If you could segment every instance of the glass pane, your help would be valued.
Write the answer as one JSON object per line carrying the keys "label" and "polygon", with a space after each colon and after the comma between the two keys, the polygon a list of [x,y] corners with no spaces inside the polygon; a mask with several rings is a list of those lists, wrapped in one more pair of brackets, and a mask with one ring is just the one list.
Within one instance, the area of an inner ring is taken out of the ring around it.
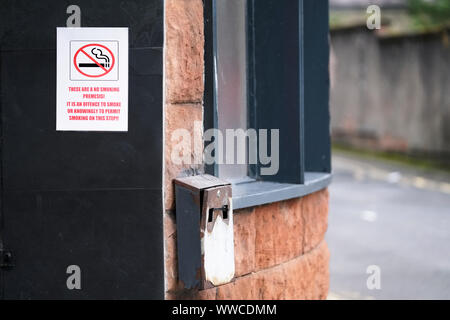
{"label": "glass pane", "polygon": [[[247,104],[246,43],[246,12],[247,4],[246,0],[216,0],[217,55],[217,75],[218,128],[224,136],[224,163],[228,152],[229,155],[230,150],[226,150],[225,138],[226,134],[226,129],[247,129]],[[245,146],[239,150],[235,141],[234,146],[234,165],[230,165],[224,164],[219,166],[219,176],[223,178],[233,179],[247,177],[247,164],[237,164],[236,156],[238,152],[244,152],[247,159],[247,154]]]}

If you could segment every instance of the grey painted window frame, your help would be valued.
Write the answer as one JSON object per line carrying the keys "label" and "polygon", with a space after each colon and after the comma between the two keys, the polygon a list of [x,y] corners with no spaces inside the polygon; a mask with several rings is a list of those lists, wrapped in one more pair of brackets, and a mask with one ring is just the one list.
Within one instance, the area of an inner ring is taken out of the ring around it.
{"label": "grey painted window frame", "polygon": [[[328,68],[329,54],[328,31],[328,0],[248,0],[248,28],[247,32],[248,44],[248,89],[249,128],[262,129],[280,129],[280,135],[296,136],[296,139],[280,139],[280,171],[275,176],[258,176],[259,169],[258,165],[249,165],[249,178],[233,185],[233,202],[234,210],[304,196],[327,187],[331,180],[331,154],[329,105],[329,77]],[[214,80],[214,63],[217,49],[215,35],[215,0],[204,0],[205,10],[205,70],[204,129],[217,128],[217,91]],[[217,176],[218,168],[217,164],[205,167],[207,173]],[[269,76],[276,75],[275,82]],[[272,46],[263,46],[269,42]]]}

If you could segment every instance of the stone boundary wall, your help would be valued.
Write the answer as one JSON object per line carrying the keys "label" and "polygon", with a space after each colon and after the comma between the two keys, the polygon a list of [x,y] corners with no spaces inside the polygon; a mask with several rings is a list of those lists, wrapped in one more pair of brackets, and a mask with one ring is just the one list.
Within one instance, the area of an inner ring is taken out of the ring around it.
{"label": "stone boundary wall", "polygon": [[364,27],[356,27],[331,32],[332,57],[332,84],[330,104],[332,135],[335,141],[356,147],[372,150],[390,151],[438,157],[450,163],[450,97],[448,93],[450,84],[450,32],[383,38]]}

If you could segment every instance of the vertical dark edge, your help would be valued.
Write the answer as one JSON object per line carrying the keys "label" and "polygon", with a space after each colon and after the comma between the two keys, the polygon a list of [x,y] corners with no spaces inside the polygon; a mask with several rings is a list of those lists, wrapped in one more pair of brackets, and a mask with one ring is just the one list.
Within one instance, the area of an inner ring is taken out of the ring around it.
{"label": "vertical dark edge", "polygon": [[[247,51],[247,92],[248,128],[258,130],[258,126],[256,114],[257,114],[257,104],[255,92],[256,92],[255,65],[255,39],[254,16],[254,0],[247,0]],[[258,164],[248,164],[248,176],[254,179],[258,179],[258,174],[259,170]]]}
{"label": "vertical dark edge", "polygon": [[[0,41],[0,250],[4,250],[3,235],[4,226],[3,203],[3,192],[4,188],[3,183],[3,139],[4,136],[3,131],[3,104],[2,106],[3,101],[2,80],[3,76],[2,69],[2,44]],[[4,270],[0,269],[0,299],[3,300],[4,298],[4,290],[3,271]],[[4,36],[0,33],[0,37]]]}
{"label": "vertical dark edge", "polygon": [[306,79],[304,86],[305,148],[305,170],[312,172],[320,172],[331,173],[331,149],[330,126],[329,95],[329,15],[328,0],[314,1],[307,1],[301,0],[304,4],[304,78]]}
{"label": "vertical dark edge", "polygon": [[299,158],[300,166],[299,168],[300,172],[300,184],[304,184],[305,160],[305,117],[304,112],[305,97],[304,90],[305,86],[304,65],[305,62],[304,55],[304,0],[299,0],[298,6],[298,26],[299,48],[299,107],[300,123],[299,128],[300,150]]}
{"label": "vertical dark edge", "polygon": [[200,214],[201,206],[200,191],[192,191],[182,186],[175,184],[177,216],[177,240],[178,274],[179,281],[183,284],[184,288],[189,289],[200,286],[200,279],[199,274],[201,267],[201,256],[200,221],[201,216]]}
{"label": "vertical dark edge", "polygon": [[257,129],[279,129],[280,134],[279,147],[279,171],[274,175],[259,176],[257,180],[299,184],[303,183],[303,167],[301,159],[302,154],[301,113],[301,96],[300,89],[302,85],[300,77],[300,48],[300,11],[301,1],[285,1],[281,2],[274,0],[258,1],[254,0],[254,19],[253,23],[254,35],[254,77],[257,85],[253,87],[255,98],[257,102]]}
{"label": "vertical dark edge", "polygon": [[[165,70],[165,61],[166,43],[165,38],[166,14],[165,16],[166,11],[165,0],[161,0],[162,12],[162,21],[163,39],[161,48],[162,52],[161,57],[161,63],[162,73],[161,82],[162,80],[161,88],[162,92],[161,109],[161,118],[162,123],[161,130],[161,196],[161,213],[162,219],[160,225],[161,231],[160,235],[162,239],[162,255],[163,255],[160,267],[162,271],[162,291],[160,295],[162,301],[166,299],[166,262],[165,258],[166,252],[166,243],[164,218],[165,212],[165,200],[164,195],[165,191],[164,186],[165,181],[164,177],[165,173],[165,145],[165,124],[164,126],[165,118]],[[131,27],[128,30],[129,33],[128,38],[128,48],[131,52],[131,47],[129,41],[131,37]],[[128,74],[128,81],[130,81],[130,77]],[[128,120],[128,130],[129,128],[129,117]],[[130,82],[127,87],[130,88]]]}
{"label": "vertical dark edge", "polygon": [[[214,0],[203,0],[204,8],[204,104],[203,108],[204,112],[204,131],[211,129],[217,128],[217,113],[216,90],[217,90],[215,82],[215,58],[216,54],[215,23],[214,19],[215,15],[215,7]],[[217,176],[218,170],[217,164],[205,165],[205,172],[209,174]],[[204,146],[210,143],[210,141],[204,141]]]}

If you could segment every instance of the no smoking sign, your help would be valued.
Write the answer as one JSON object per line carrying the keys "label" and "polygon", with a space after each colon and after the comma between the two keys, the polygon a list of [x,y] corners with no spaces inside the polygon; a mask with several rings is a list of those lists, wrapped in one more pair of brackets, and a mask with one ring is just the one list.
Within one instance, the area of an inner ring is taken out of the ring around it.
{"label": "no smoking sign", "polygon": [[117,41],[70,41],[70,48],[71,67],[70,72],[70,80],[75,81],[109,80],[116,81],[119,77],[118,57],[119,53],[119,45]]}
{"label": "no smoking sign", "polygon": [[128,53],[129,49],[128,36],[129,32],[128,28],[106,28],[90,27],[86,28],[57,28],[57,57],[56,64],[57,68],[56,131],[113,131],[124,132],[128,131]]}

